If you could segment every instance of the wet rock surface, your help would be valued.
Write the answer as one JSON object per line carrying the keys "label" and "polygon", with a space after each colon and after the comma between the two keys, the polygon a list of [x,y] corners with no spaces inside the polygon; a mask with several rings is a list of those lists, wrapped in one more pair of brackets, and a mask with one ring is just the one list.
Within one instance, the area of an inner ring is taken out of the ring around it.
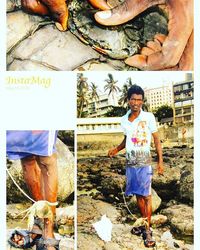
{"label": "wet rock surface", "polygon": [[[20,42],[16,36],[13,40],[17,39],[17,42],[15,42],[15,47],[9,55],[7,61],[9,65],[8,68],[10,70],[20,70],[20,67],[23,67],[23,70],[29,70],[33,65],[33,69],[40,70],[73,70],[79,66],[90,60],[99,58],[99,54],[89,47],[79,42],[79,40],[69,32],[64,33],[60,32],[56,29],[54,25],[49,25],[43,27],[29,36],[25,40],[20,38]],[[75,58],[74,53],[78,53]],[[22,62],[30,63],[26,65]],[[22,14],[27,16],[27,14]]]}
{"label": "wet rock surface", "polygon": [[[63,201],[68,197],[74,192],[74,159],[73,155],[69,150],[67,146],[58,139],[56,144],[57,152],[58,177],[58,199],[59,201]],[[28,194],[30,195],[23,178],[22,170],[20,160],[16,160],[18,161],[8,161],[8,167],[9,171],[15,180],[22,190],[23,190]],[[27,199],[21,191],[16,187],[14,183],[8,175],[7,177],[7,202],[9,203],[13,203],[27,201]]]}
{"label": "wet rock surface", "polygon": [[194,186],[193,171],[194,173],[193,165],[189,159],[186,163],[186,164],[181,170],[180,182],[180,186],[179,190],[180,198],[181,200],[185,200],[186,202],[193,203],[194,198],[193,191]]}
{"label": "wet rock surface", "polygon": [[190,207],[184,204],[178,204],[180,205],[175,205],[163,210],[162,211],[163,214],[167,216],[170,222],[172,229],[178,234],[184,235],[187,236],[193,236],[194,232],[194,223],[193,219],[194,219],[192,206]]}
{"label": "wet rock surface", "polygon": [[[130,231],[134,222],[140,217],[135,198],[133,197],[124,197],[122,190],[125,191],[125,156],[119,155],[111,159],[107,157],[98,157],[78,159],[78,249],[86,249],[84,245],[91,241],[91,249],[145,249],[142,238],[131,234]],[[153,187],[156,192],[152,195],[156,197],[158,203],[156,210],[152,217],[153,234],[157,242],[157,249],[193,249],[192,241],[193,235],[193,207],[192,200],[188,198],[193,195],[193,148],[173,147],[175,148],[164,148],[163,151],[165,171],[164,176],[158,176],[154,170],[153,183]],[[98,237],[92,224],[100,219],[104,213],[113,222],[112,238],[112,242],[105,242]],[[156,154],[152,151],[152,164],[156,171]],[[183,188],[185,181],[188,185],[187,192]],[[84,143],[77,145],[84,149]]]}
{"label": "wet rock surface", "polygon": [[[126,250],[133,249],[142,250],[146,249],[143,243],[142,237],[131,234],[132,225],[129,223],[127,223],[122,220],[123,216],[120,209],[106,202],[100,201],[87,196],[82,196],[78,198],[78,249],[90,249],[88,250],[97,249],[122,249]],[[166,224],[166,217],[162,215],[152,216],[153,227],[154,225],[153,235],[156,240],[157,245],[157,249],[164,250],[179,249],[192,250],[194,246],[187,244],[182,240],[174,239],[170,232],[170,228]],[[102,215],[106,214],[111,221],[113,226],[112,229],[112,237],[110,242],[106,242],[99,238],[92,224],[100,220]],[[166,239],[166,232],[169,235]]]}
{"label": "wet rock surface", "polygon": [[56,223],[57,231],[58,231],[60,235],[66,236],[67,235],[69,236],[74,235],[74,222],[75,210],[74,206],[64,206],[66,207],[61,207],[56,209]]}
{"label": "wet rock surface", "polygon": [[[69,8],[71,12],[69,22],[70,29],[65,32],[58,31],[53,23],[49,18],[26,14],[21,9],[20,0],[7,0],[7,69],[12,71],[23,70],[57,70],[125,70],[137,70],[124,64],[123,60],[111,60],[109,56],[116,59],[123,59],[137,52],[143,44],[152,39],[155,33],[167,33],[167,20],[164,15],[156,8],[155,8],[124,25],[117,27],[108,28],[98,25],[93,18],[95,11],[87,2],[86,0],[82,1],[75,0],[71,1]],[[106,55],[99,52],[98,48],[102,49],[106,49]],[[97,48],[98,52],[93,49]]]}

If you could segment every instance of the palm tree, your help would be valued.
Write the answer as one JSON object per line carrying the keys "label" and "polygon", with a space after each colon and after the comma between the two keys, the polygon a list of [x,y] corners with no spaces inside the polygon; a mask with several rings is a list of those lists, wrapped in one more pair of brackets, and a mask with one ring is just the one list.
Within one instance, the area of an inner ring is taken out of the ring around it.
{"label": "palm tree", "polygon": [[96,85],[94,84],[96,83],[91,82],[90,88],[91,92],[90,91],[91,99],[96,101],[97,99],[98,101],[99,97],[97,90],[98,90],[98,86]]}
{"label": "palm tree", "polygon": [[146,97],[144,97],[143,104],[142,108],[143,110],[148,112],[150,107],[150,104],[148,102]]}
{"label": "palm tree", "polygon": [[98,102],[99,98],[98,91],[98,87],[95,83],[91,82],[90,87],[90,97],[93,102],[94,100],[95,109],[99,110],[98,109]]}
{"label": "palm tree", "polygon": [[107,90],[109,91],[108,95],[111,95],[112,93],[113,102],[114,100],[114,94],[120,91],[120,88],[115,84],[119,81],[115,81],[112,74],[110,72],[108,75],[108,79],[106,79],[104,80],[108,83],[104,86],[104,90],[107,91]]}
{"label": "palm tree", "polygon": [[88,105],[89,97],[89,86],[87,80],[89,80],[85,77],[84,77],[83,73],[79,73],[78,75],[77,73],[77,116],[78,118],[83,117],[83,111],[84,105]]}
{"label": "palm tree", "polygon": [[119,100],[119,104],[123,107],[127,108],[128,107],[127,102],[127,96],[128,90],[133,84],[131,79],[130,77],[128,78],[127,79],[122,88],[122,92]]}

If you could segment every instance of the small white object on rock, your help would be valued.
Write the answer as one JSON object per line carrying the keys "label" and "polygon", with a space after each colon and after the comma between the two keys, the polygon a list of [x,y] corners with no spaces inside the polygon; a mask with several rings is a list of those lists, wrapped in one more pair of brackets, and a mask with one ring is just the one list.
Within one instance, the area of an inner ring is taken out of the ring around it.
{"label": "small white object on rock", "polygon": [[161,237],[161,241],[165,242],[168,246],[169,247],[173,249],[175,249],[174,244],[174,239],[170,231],[167,231],[163,233]]}
{"label": "small white object on rock", "polygon": [[98,235],[102,240],[107,241],[105,242],[111,241],[112,227],[112,223],[110,219],[105,216],[107,215],[103,215],[101,218],[101,220],[95,223],[93,223],[93,227],[94,227]]}

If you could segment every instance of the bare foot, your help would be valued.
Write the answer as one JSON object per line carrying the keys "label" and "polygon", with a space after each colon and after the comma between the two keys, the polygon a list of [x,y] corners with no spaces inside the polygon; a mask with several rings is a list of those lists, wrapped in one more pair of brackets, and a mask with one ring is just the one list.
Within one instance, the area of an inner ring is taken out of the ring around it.
{"label": "bare foot", "polygon": [[[169,0],[165,3],[169,13],[169,18],[168,29],[169,33],[163,41],[157,41],[156,36],[152,43],[148,43],[147,47],[143,48],[140,55],[135,55],[125,60],[125,63],[131,66],[136,67],[140,69],[147,70],[158,70],[169,69],[174,67],[178,67],[180,62],[180,69],[185,70],[192,70],[193,68],[193,46],[193,0]],[[121,24],[130,20],[148,8],[154,5],[161,4],[166,2],[163,0],[126,0],[124,3],[115,8],[111,10],[96,12],[95,17],[96,21],[103,25],[109,26],[110,25],[116,25]],[[184,60],[186,57],[188,61]]]}
{"label": "bare foot", "polygon": [[117,25],[122,24],[132,19],[145,10],[150,7],[155,5],[162,4],[166,2],[166,0],[125,0],[122,4],[110,10],[97,12],[95,16],[96,21],[103,25],[108,26]]}

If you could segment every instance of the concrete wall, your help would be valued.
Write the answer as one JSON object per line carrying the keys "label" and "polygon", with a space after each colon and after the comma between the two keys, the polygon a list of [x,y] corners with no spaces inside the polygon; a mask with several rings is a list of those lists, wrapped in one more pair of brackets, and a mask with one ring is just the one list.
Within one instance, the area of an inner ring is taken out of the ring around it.
{"label": "concrete wall", "polygon": [[193,143],[194,137],[194,129],[193,124],[188,124],[186,125],[182,125],[178,126],[178,125],[170,127],[168,126],[163,126],[159,128],[159,132],[160,138],[162,141],[168,141],[182,143]]}

